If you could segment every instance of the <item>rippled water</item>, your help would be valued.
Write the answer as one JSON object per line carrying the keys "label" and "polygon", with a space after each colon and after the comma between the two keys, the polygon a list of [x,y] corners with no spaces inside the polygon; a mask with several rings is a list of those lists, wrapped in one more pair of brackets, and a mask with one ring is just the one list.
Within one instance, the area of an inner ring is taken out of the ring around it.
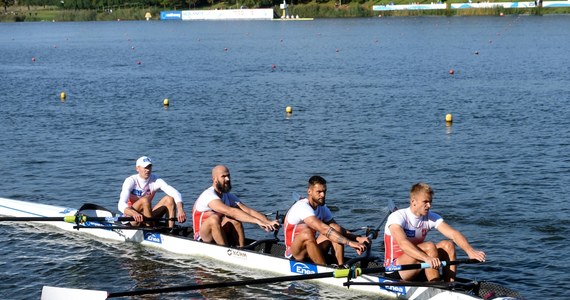
{"label": "rippled water", "polygon": [[[188,211],[197,195],[210,184],[210,168],[219,163],[227,164],[232,172],[235,192],[248,204],[264,212],[285,211],[291,203],[291,192],[304,193],[307,177],[321,173],[329,182],[328,204],[340,207],[335,219],[350,228],[377,224],[383,219],[388,198],[404,207],[411,183],[427,180],[435,189],[434,210],[466,235],[474,246],[487,251],[489,262],[481,266],[463,266],[461,275],[505,284],[530,298],[565,299],[564,283],[570,280],[564,266],[568,264],[569,166],[569,122],[570,66],[566,57],[570,46],[568,16],[516,17],[390,18],[296,22],[124,22],[0,24],[0,129],[0,164],[3,169],[0,196],[76,208],[89,201],[114,209],[123,179],[134,172],[135,158],[149,154],[155,161],[154,171],[182,192]],[[117,291],[271,276],[207,261],[144,249],[134,245],[95,240],[37,225],[0,223],[0,293],[3,299],[38,299],[42,285],[52,285]],[[305,282],[145,297],[149,299],[256,297],[260,298],[347,299],[358,295]],[[448,112],[454,115],[454,124],[448,128],[443,120]],[[264,236],[254,226],[247,229],[253,237]],[[295,110],[290,117],[283,112],[288,104]],[[163,98],[170,98],[170,108],[162,107]],[[58,100],[61,91],[68,93],[65,102]]]}

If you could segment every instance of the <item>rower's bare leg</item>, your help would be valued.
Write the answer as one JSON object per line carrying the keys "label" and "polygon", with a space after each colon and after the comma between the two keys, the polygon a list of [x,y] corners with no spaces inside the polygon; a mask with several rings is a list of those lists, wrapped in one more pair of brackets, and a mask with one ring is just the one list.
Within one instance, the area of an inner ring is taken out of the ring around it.
{"label": "rower's bare leg", "polygon": [[[135,210],[141,214],[146,218],[151,218],[152,216],[151,201],[152,200],[145,196],[136,201],[131,208]],[[132,222],[130,224],[134,226],[141,226],[139,225],[143,224],[146,226],[150,226],[152,225],[146,222],[144,223]],[[127,212],[129,211],[125,211],[125,215],[128,216],[132,216]]]}
{"label": "rower's bare leg", "polygon": [[[152,217],[155,218],[162,218],[168,212],[166,207],[164,206],[158,206],[157,208],[156,206],[152,212]],[[152,222],[148,222],[154,226],[156,226],[156,222],[154,221]]]}
{"label": "rower's bare leg", "polygon": [[[167,211],[168,218],[171,219],[176,217],[176,209],[175,205],[174,198],[170,196],[165,196],[154,206],[153,211],[153,217],[157,218],[162,217]],[[168,223],[168,227],[173,228],[175,223],[174,220],[169,220]]]}
{"label": "rower's bare leg", "polygon": [[[417,245],[421,250],[431,257],[438,257],[438,250],[433,242],[425,242]],[[428,268],[424,270],[426,277],[428,281],[440,281],[439,269]],[[399,271],[400,276],[403,280],[410,281],[414,279],[422,270],[407,270],[405,271]],[[421,262],[405,254],[404,254],[396,259],[396,264],[399,265],[412,264],[421,263]]]}
{"label": "rower's bare leg", "polygon": [[225,233],[229,245],[232,246],[245,247],[245,235],[242,223],[235,219],[225,216],[222,221],[222,229]]}
{"label": "rower's bare leg", "polygon": [[222,227],[225,233],[229,243],[229,245],[241,247],[245,247],[245,237],[244,230],[243,226],[241,222],[232,218],[225,216],[222,222]]}
{"label": "rower's bare leg", "polygon": [[[429,256],[432,257],[438,257],[439,255],[438,249],[437,249],[436,245],[432,242],[425,242],[420,244],[417,246]],[[428,282],[433,281],[438,281],[440,280],[440,276],[439,269],[438,269],[429,268],[424,270],[426,277],[426,278]]]}
{"label": "rower's bare leg", "polygon": [[[439,257],[441,261],[454,261],[456,258],[456,252],[455,245],[452,241],[448,240],[443,240],[437,244],[438,251],[439,253]],[[451,282],[455,281],[456,273],[456,265],[449,266],[443,267],[443,277],[445,282]]]}
{"label": "rower's bare leg", "polygon": [[[421,270],[417,269],[418,270],[413,270],[399,271],[399,274],[402,279],[403,280],[407,281],[411,281],[416,277],[417,277]],[[419,261],[405,254],[402,254],[394,263],[397,265],[415,264],[420,262]]]}
{"label": "rower's bare leg", "polygon": [[225,234],[222,229],[221,222],[222,224],[222,216],[217,214],[213,214],[206,219],[200,226],[200,236],[203,241],[207,243],[211,243],[212,241],[219,245],[227,246],[228,244]]}
{"label": "rower's bare leg", "polygon": [[296,260],[305,261],[308,257],[313,263],[318,264],[325,265],[326,263],[323,253],[322,254],[321,249],[317,243],[313,232],[309,228],[305,228],[296,235],[294,240],[291,246],[291,252],[293,256]]}
{"label": "rower's bare leg", "polygon": [[[319,235],[318,239],[317,237],[317,242],[322,250],[322,253],[327,253],[331,245],[333,249],[333,253],[337,261],[337,264],[340,266],[344,264],[344,257],[345,251],[344,245],[334,242],[330,240],[325,236],[323,235]],[[331,226],[335,231],[339,232],[344,235],[345,233],[339,225],[334,223],[329,224],[330,228]],[[321,246],[321,244],[326,240],[330,242],[326,245]]]}

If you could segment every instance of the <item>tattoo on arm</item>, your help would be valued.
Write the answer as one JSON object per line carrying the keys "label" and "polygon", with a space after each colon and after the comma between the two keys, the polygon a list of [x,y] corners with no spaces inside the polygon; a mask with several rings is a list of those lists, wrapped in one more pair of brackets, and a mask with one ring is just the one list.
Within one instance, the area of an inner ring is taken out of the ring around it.
{"label": "tattoo on arm", "polygon": [[337,234],[339,236],[336,238],[336,242],[343,245],[348,245],[349,241],[347,238],[342,235],[343,234],[335,230],[331,227],[330,226],[325,235],[325,236],[330,239],[330,237],[333,233],[333,232]]}
{"label": "tattoo on arm", "polygon": [[339,234],[339,238],[337,240],[338,243],[343,245],[347,245],[349,241],[344,236],[340,235]]}
{"label": "tattoo on arm", "polygon": [[331,228],[330,226],[329,228],[325,235],[327,238],[330,238],[331,233],[332,235],[333,230],[332,226]]}

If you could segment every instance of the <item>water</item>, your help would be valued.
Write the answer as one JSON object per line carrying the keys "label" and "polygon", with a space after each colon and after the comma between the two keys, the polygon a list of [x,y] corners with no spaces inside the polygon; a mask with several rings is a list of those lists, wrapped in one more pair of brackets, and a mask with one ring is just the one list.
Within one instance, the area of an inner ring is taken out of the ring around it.
{"label": "water", "polygon": [[[311,22],[125,22],[0,24],[0,128],[0,164],[4,170],[0,196],[76,208],[89,201],[114,209],[123,179],[134,172],[134,161],[143,154],[154,158],[154,170],[182,193],[188,212],[199,193],[210,185],[210,169],[218,163],[229,165],[235,192],[249,205],[267,213],[289,208],[292,192],[304,193],[309,176],[321,173],[329,182],[328,204],[340,207],[334,218],[346,227],[375,226],[384,218],[388,198],[405,207],[410,185],[423,180],[435,187],[434,210],[467,236],[474,246],[487,252],[489,262],[481,266],[462,266],[462,276],[502,283],[530,298],[566,299],[565,284],[570,278],[564,267],[568,264],[569,174],[568,170],[570,66],[566,58],[570,31],[568,16],[513,16],[505,17],[443,17],[318,20]],[[130,245],[97,240],[32,224],[0,224],[0,293],[3,299],[38,299],[43,285],[118,291],[274,276],[250,270],[239,270],[213,261],[174,255]],[[356,299],[362,296],[305,282],[149,296],[143,299],[246,298]],[[249,225],[248,232],[252,237],[264,237],[261,231]],[[454,115],[454,124],[448,128],[443,120],[448,112]],[[285,106],[293,107],[293,115],[285,115]],[[163,108],[162,99],[170,99],[170,108]],[[63,103],[58,96],[63,90],[68,96]]]}

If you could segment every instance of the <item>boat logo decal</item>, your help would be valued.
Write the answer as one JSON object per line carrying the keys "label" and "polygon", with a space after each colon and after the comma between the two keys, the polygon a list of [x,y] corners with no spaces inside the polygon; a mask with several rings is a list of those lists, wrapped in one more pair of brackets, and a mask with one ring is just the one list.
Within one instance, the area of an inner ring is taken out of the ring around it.
{"label": "boat logo decal", "polygon": [[159,233],[149,232],[144,232],[144,240],[155,243],[162,244],[162,241],[161,236]]}
{"label": "boat logo decal", "polygon": [[291,260],[290,263],[290,271],[294,273],[303,274],[313,274],[317,273],[317,269],[316,265],[300,262],[295,261]]}
{"label": "boat logo decal", "polygon": [[402,266],[400,265],[390,265],[385,267],[385,271],[388,272],[398,271],[402,269]]}
{"label": "boat logo decal", "polygon": [[[388,285],[384,286],[380,285],[380,288],[386,290],[393,292],[399,295],[403,295],[407,294],[406,287],[402,286],[390,286]],[[379,278],[379,282],[381,283],[388,282],[395,282],[391,280],[386,280],[381,278]]]}
{"label": "boat logo decal", "polygon": [[97,228],[102,227],[108,227],[102,229],[108,229],[108,230],[112,229],[113,225],[108,223],[104,223],[96,222],[87,221],[83,223],[83,226],[88,227],[93,227]]}
{"label": "boat logo decal", "polygon": [[234,249],[228,249],[227,251],[227,255],[230,256],[237,258],[243,259],[247,259],[247,253]]}
{"label": "boat logo decal", "polygon": [[68,214],[73,211],[75,210],[70,208],[66,208],[62,211],[58,213],[61,214]]}

